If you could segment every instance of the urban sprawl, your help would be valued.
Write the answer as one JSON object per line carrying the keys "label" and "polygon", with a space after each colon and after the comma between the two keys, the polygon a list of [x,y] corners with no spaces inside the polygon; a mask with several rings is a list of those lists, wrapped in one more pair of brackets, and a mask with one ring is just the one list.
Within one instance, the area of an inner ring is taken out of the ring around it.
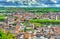
{"label": "urban sprawl", "polygon": [[[40,13],[26,13],[28,12],[24,13],[21,12],[17,13],[0,13],[0,30],[1,28],[0,33],[2,32],[10,34],[8,33],[13,34],[14,34],[14,36],[13,38],[11,34],[10,36],[11,36],[11,39],[54,39],[60,39],[60,12],[54,12]],[[0,38],[1,39],[5,39],[3,38],[7,39],[7,38],[3,37],[5,38],[1,37]],[[8,35],[6,36],[8,37]],[[10,39],[9,37],[8,39],[9,39]],[[2,30],[2,31],[1,32],[1,30]],[[3,36],[3,35],[2,34],[2,36]]]}

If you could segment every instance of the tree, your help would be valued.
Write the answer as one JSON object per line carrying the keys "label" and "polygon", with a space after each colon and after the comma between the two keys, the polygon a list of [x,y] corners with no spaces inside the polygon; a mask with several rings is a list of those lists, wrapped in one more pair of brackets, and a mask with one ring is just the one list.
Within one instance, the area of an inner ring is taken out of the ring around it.
{"label": "tree", "polygon": [[5,33],[0,29],[0,39],[16,39],[15,35],[10,33],[9,31]]}

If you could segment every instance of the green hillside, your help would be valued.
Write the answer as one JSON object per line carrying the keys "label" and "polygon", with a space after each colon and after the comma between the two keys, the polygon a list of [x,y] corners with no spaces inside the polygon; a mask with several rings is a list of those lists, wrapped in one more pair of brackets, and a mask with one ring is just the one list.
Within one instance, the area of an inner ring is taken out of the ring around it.
{"label": "green hillside", "polygon": [[42,12],[59,12],[60,10],[60,8],[50,8],[52,7],[48,8],[19,8],[7,7],[0,7],[0,13],[8,13],[19,12],[24,12],[22,13],[27,12],[37,13]]}

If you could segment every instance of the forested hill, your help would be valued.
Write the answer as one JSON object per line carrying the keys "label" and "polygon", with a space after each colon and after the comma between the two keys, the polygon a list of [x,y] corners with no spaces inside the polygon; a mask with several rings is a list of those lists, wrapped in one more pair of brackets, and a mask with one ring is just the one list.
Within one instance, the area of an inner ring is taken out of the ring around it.
{"label": "forested hill", "polygon": [[46,8],[48,7],[43,8],[39,7],[41,8],[33,8],[29,7],[31,8],[25,7],[26,8],[21,8],[15,7],[17,8],[13,7],[15,8],[11,7],[0,7],[0,13],[7,13],[20,12],[37,12],[35,13],[40,12],[60,12],[60,8],[58,7],[52,7]]}

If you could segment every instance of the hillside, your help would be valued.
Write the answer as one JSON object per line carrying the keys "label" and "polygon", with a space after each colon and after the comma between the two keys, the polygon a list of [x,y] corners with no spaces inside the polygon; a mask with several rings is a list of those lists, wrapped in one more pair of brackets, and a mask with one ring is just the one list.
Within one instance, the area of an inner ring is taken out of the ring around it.
{"label": "hillside", "polygon": [[54,7],[46,8],[17,8],[13,7],[15,8],[11,7],[0,7],[0,13],[8,13],[19,12],[24,12],[22,13],[27,12],[37,13],[44,12],[60,12],[60,8],[52,8]]}

